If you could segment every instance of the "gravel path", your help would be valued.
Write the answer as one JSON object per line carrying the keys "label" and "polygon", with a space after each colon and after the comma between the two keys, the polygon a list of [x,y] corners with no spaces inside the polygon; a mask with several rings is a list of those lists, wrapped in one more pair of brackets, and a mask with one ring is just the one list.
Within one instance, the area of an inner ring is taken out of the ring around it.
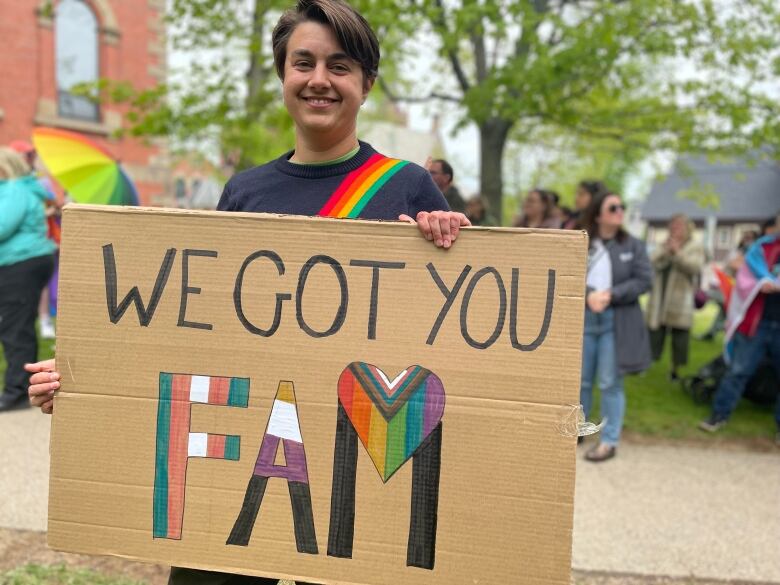
{"label": "gravel path", "polygon": [[757,452],[735,449],[725,450],[686,446],[624,444],[615,459],[601,464],[592,464],[581,460],[586,447],[580,447],[576,486],[573,567],[586,570],[780,583],[780,450]]}
{"label": "gravel path", "polygon": [[[698,445],[645,444],[629,442],[620,447],[618,458],[599,465],[582,462],[585,446],[578,449],[573,565],[577,583],[612,585],[640,583],[673,584],[723,582],[780,583],[780,448],[763,452],[738,448],[704,448]],[[33,531],[45,531],[48,489],[48,451],[50,418],[31,410],[0,415],[0,533],[0,570],[30,562],[62,562],[145,578],[153,585],[166,583],[166,568],[120,560],[55,553],[45,548],[45,535]]]}

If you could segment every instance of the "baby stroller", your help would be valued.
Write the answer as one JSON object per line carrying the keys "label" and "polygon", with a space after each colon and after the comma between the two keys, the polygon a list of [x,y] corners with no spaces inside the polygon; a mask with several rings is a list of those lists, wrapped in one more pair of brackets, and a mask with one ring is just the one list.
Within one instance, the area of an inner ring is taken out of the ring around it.
{"label": "baby stroller", "polygon": [[[697,404],[709,403],[716,392],[719,383],[729,368],[721,354],[718,357],[706,364],[694,375],[681,380],[682,388],[692,399]],[[758,369],[747,385],[743,396],[758,405],[769,406],[774,404],[780,391],[780,380],[768,358]]]}

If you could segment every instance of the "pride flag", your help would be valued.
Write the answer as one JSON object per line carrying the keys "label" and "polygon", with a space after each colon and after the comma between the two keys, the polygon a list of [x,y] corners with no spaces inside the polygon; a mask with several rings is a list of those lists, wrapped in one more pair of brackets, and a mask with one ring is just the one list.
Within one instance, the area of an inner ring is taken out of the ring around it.
{"label": "pride flag", "polygon": [[388,180],[409,163],[402,160],[389,158],[375,152],[362,166],[347,175],[347,176],[318,214],[321,216],[341,218],[357,218],[370,200]]}

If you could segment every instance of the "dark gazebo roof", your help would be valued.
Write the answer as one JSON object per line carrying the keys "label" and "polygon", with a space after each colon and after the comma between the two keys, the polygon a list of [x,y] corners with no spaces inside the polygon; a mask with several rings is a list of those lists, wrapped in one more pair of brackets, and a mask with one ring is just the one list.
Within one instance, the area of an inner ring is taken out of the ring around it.
{"label": "dark gazebo roof", "polygon": [[[751,165],[746,158],[712,162],[703,157],[682,157],[674,172],[654,184],[642,207],[642,218],[649,222],[667,221],[674,214],[683,213],[696,221],[702,221],[708,216],[714,214],[719,221],[742,222],[765,220],[780,212],[780,164],[771,160],[759,160]],[[684,191],[697,185],[707,190],[711,189],[720,196],[720,208],[702,207],[695,201],[682,195]]]}

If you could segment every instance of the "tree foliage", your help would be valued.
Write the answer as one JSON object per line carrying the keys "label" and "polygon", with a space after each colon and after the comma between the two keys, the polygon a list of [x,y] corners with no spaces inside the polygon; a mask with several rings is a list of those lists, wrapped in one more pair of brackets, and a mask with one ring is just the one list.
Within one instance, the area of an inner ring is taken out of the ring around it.
{"label": "tree foliage", "polygon": [[292,124],[283,107],[270,49],[270,27],[288,3],[277,0],[171,0],[166,17],[169,46],[176,58],[171,64],[168,81],[153,88],[140,90],[121,80],[101,80],[97,86],[101,100],[127,106],[126,120],[130,123],[123,131],[140,137],[167,137],[175,148],[186,150],[207,145],[216,146],[221,154],[240,169],[279,155],[293,145]]}
{"label": "tree foliage", "polygon": [[[771,0],[370,0],[353,2],[379,33],[383,54],[379,85],[392,100],[409,102],[434,101],[458,114],[460,125],[474,124],[479,128],[481,190],[495,209],[502,209],[504,153],[508,142],[530,143],[542,131],[556,132],[616,152],[631,153],[623,161],[657,150],[684,152],[745,152],[761,146],[780,146],[780,110],[778,99],[769,93],[780,72],[780,57],[775,43],[780,36],[780,5]],[[217,136],[223,152],[240,151],[243,165],[261,161],[291,146],[291,127],[283,113],[270,51],[270,31],[286,0],[173,0],[169,15],[173,48],[196,56],[188,65],[184,80],[151,91],[137,92],[111,84],[111,97],[130,104],[133,132],[145,135],[167,135],[185,141]],[[413,76],[412,60],[422,60],[431,71]]]}
{"label": "tree foliage", "polygon": [[[451,74],[434,88],[418,82],[416,99],[431,97],[458,104],[462,123],[476,123],[481,135],[481,189],[495,209],[501,209],[503,152],[509,138],[525,142],[545,127],[605,146],[635,152],[669,149],[680,152],[744,152],[766,144],[779,145],[778,102],[766,90],[780,72],[776,40],[780,35],[780,6],[771,0],[742,0],[730,3],[713,0],[548,0],[483,1],[473,0],[421,2],[410,0],[399,4],[399,19],[413,20],[435,40],[439,57],[449,62]],[[399,101],[409,97],[390,91]]]}

